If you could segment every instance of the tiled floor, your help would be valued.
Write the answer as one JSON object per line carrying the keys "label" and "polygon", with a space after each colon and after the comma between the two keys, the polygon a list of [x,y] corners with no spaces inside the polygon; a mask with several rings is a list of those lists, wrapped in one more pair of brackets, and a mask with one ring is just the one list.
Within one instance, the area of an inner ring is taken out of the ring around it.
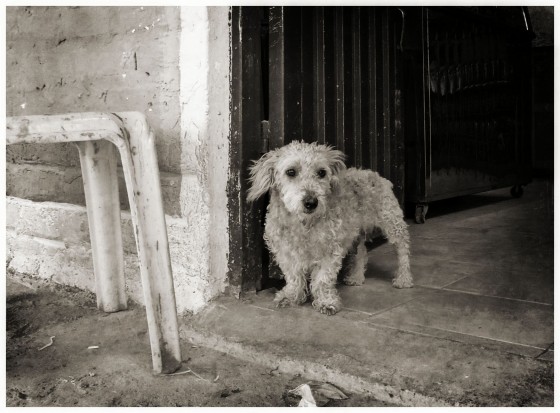
{"label": "tiled floor", "polygon": [[553,206],[553,184],[548,181],[536,181],[526,187],[522,199],[512,199],[508,188],[431,204],[425,225],[410,224],[412,243],[412,268],[415,279],[415,288],[405,291],[392,290],[388,282],[396,266],[396,258],[390,245],[385,244],[370,251],[365,287],[359,288],[342,286],[340,290],[346,309],[368,314],[367,323],[471,343],[496,345],[518,354],[549,359],[553,359],[553,301],[554,297]]}
{"label": "tiled floor", "polygon": [[390,282],[396,266],[396,254],[387,243],[370,250],[365,286],[338,286],[344,308],[332,318],[318,313],[309,302],[297,307],[277,308],[273,300],[274,288],[239,300],[229,297],[220,298],[199,314],[183,320],[182,337],[247,360],[257,360],[271,368],[301,375],[309,379],[331,382],[351,392],[372,394],[379,400],[408,406],[466,405],[483,406],[549,406],[553,404],[553,199],[551,183],[542,181],[529,184],[522,199],[513,199],[506,189],[431,204],[425,225],[411,223],[412,257],[411,262],[415,283],[413,289],[394,289]]}

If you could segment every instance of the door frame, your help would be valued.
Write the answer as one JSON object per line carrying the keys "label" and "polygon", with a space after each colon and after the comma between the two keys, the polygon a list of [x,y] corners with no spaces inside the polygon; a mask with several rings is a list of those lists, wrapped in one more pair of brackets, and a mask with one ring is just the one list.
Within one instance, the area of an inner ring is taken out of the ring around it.
{"label": "door frame", "polygon": [[264,113],[263,84],[261,62],[261,21],[264,11],[264,7],[249,7],[233,6],[231,10],[231,98],[230,162],[227,189],[228,198],[229,240],[230,249],[228,260],[229,293],[239,298],[259,290],[262,277],[263,256],[268,254],[264,245],[263,230],[265,207],[265,200],[261,199],[251,204],[246,199],[248,188],[249,167],[252,160],[257,159],[268,149],[262,146],[261,122]]}

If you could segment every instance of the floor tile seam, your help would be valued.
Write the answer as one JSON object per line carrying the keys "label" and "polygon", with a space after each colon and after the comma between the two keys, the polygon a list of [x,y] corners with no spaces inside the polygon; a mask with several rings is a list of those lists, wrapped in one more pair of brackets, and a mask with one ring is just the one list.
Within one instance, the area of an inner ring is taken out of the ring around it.
{"label": "floor tile seam", "polygon": [[262,306],[254,304],[246,304],[249,305],[251,307],[259,309],[266,310],[272,312],[277,312],[277,310],[272,308],[269,308],[265,306]]}
{"label": "floor tile seam", "polygon": [[[432,241],[441,244],[455,244],[465,246],[464,242],[454,239],[456,236],[442,237],[435,235],[426,236],[422,235],[414,235],[414,241]],[[477,236],[486,237],[485,239],[469,245],[481,248],[486,246],[478,242],[482,242],[491,245],[501,242],[511,240],[514,235],[519,239],[519,234],[517,233],[510,236],[496,237],[493,238],[489,237],[485,234],[477,234]],[[524,235],[525,241],[533,243],[533,247],[538,247],[547,246],[547,244],[552,244],[552,239],[543,239],[546,237],[542,234],[530,234],[525,233]],[[512,246],[507,244],[506,246],[501,248],[501,250],[506,250]],[[457,231],[457,236],[462,236],[461,231]],[[414,250],[414,243],[412,248]],[[547,235],[546,238],[550,238]]]}
{"label": "floor tile seam", "polygon": [[371,312],[365,312],[358,310],[359,311],[366,314],[369,314],[370,317],[374,317],[387,312],[394,309],[412,302],[416,300],[422,296],[418,296],[418,297],[411,298],[411,299],[394,305],[378,311],[370,313]]}
{"label": "floor tile seam", "polygon": [[[538,355],[540,356],[545,353],[547,349],[540,347],[526,344],[518,343],[482,336],[446,329],[414,323],[407,323],[408,326],[411,326],[431,329],[443,332],[452,333],[458,335],[458,336],[471,337],[481,340],[485,340],[501,344],[505,344],[538,350],[545,350]],[[368,320],[362,322],[381,328],[385,328],[428,337],[456,342],[466,344],[472,344],[450,337],[443,337],[436,335],[407,328],[391,326],[391,325]]]}
{"label": "floor tile seam", "polygon": [[427,333],[428,332],[422,332],[415,330],[408,329],[401,327],[397,327],[386,324],[375,322],[371,320],[365,320],[360,322],[361,323],[383,329],[388,329],[392,330],[426,337],[431,338],[450,341],[461,342],[448,337],[442,337]]}
{"label": "floor tile seam", "polygon": [[547,346],[541,353],[534,357],[536,358],[536,359],[542,356],[548,352],[554,352],[553,348],[551,351],[551,349],[555,343],[553,342]]}
{"label": "floor tile seam", "polygon": [[517,346],[535,349],[538,350],[544,350],[544,353],[549,347],[541,347],[528,344],[519,343],[506,340],[483,336],[482,335],[470,334],[464,332],[460,332],[455,330],[448,329],[431,326],[425,326],[421,324],[413,323],[408,324],[417,327],[426,327],[440,331],[453,333],[459,335],[473,337],[480,339]]}
{"label": "floor tile seam", "polygon": [[467,278],[471,277],[471,275],[467,275],[465,276],[460,278],[456,280],[450,282],[438,288],[442,290],[449,286],[453,284],[461,281]]}
{"label": "floor tile seam", "polygon": [[544,306],[545,307],[553,307],[554,304],[539,302],[530,300],[526,300],[508,297],[491,295],[484,294],[473,292],[460,290],[449,288],[440,288],[428,287],[426,286],[425,288],[435,289],[436,290],[454,292],[483,297],[519,302]]}
{"label": "floor tile seam", "polygon": [[461,290],[449,288],[447,287],[462,280],[466,278],[472,277],[472,275],[468,275],[442,287],[435,287],[427,285],[416,284],[416,286],[428,289],[434,291],[445,291],[464,294],[477,296],[491,298],[500,299],[511,301],[521,302],[531,304],[541,305],[547,307],[552,307],[555,305],[547,303],[508,297],[491,295],[483,294],[475,292]]}
{"label": "floor tile seam", "polygon": [[467,210],[443,213],[440,215],[430,217],[429,210],[427,216],[426,224],[430,224],[430,221],[434,221],[434,224],[441,225],[448,225],[451,227],[455,227],[463,225],[468,225],[463,221],[479,218],[486,218],[494,216],[499,214],[499,212],[494,210],[489,210],[485,211],[470,209],[465,209]]}
{"label": "floor tile seam", "polygon": [[[453,220],[450,222],[433,222],[433,226],[441,226],[445,225],[445,228],[452,230],[477,229],[477,226],[472,224],[471,222],[464,222],[470,220],[488,218],[488,216],[485,217],[481,215],[472,215],[474,216],[464,217],[459,220]],[[500,213],[495,213],[496,216],[500,215],[500,224],[491,227],[487,227],[489,233],[494,229],[499,229],[508,228],[508,225],[501,224],[506,221],[533,221],[528,217],[507,217]],[[524,234],[533,234],[536,232],[522,228],[518,231]],[[426,224],[430,223],[428,219]],[[432,218],[433,221],[437,218]]]}

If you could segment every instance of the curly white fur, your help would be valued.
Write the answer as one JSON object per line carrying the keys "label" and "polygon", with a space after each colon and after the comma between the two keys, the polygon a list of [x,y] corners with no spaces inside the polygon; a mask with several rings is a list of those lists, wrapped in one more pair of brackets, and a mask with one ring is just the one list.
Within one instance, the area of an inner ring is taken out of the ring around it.
{"label": "curly white fur", "polygon": [[253,201],[270,191],[270,202],[267,210],[264,239],[284,274],[286,286],[276,294],[275,300],[280,307],[304,303],[310,294],[313,298],[313,306],[323,313],[331,315],[341,310],[341,302],[336,289],[337,277],[345,261],[344,282],[350,285],[363,285],[367,256],[365,241],[367,234],[377,227],[396,249],[398,260],[398,269],[392,285],[398,288],[413,287],[409,261],[409,233],[398,202],[393,193],[391,183],[374,171],[352,168],[346,169],[343,153],[325,145],[292,142],[288,145],[270,152],[254,163],[250,171],[251,187],[248,194],[248,200]]}

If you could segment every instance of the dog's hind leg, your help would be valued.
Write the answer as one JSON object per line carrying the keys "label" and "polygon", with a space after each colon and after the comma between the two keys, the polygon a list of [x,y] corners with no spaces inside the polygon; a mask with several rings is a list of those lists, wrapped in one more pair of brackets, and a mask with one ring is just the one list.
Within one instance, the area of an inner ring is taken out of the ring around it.
{"label": "dog's hind leg", "polygon": [[400,240],[395,244],[398,258],[398,267],[396,277],[393,279],[392,284],[395,288],[408,288],[413,287],[413,281],[411,272],[410,268],[409,251],[409,241],[405,242]]}
{"label": "dog's hind leg", "polygon": [[392,190],[392,186],[389,181],[383,179],[378,181],[378,186],[380,193],[381,191],[377,208],[378,212],[376,226],[380,228],[386,239],[395,247],[398,259],[398,266],[396,274],[392,282],[393,287],[398,288],[409,288],[413,286],[413,281],[410,266],[410,237],[407,225],[404,219],[402,210]]}
{"label": "dog's hind leg", "polygon": [[365,280],[365,276],[364,275],[368,259],[367,254],[367,250],[365,244],[365,235],[360,235],[355,242],[345,259],[343,273],[343,280],[344,284],[357,286],[363,284]]}
{"label": "dog's hind leg", "polygon": [[395,278],[392,281],[392,285],[396,288],[409,288],[413,286],[413,281],[410,266],[410,238],[407,225],[401,217],[391,216],[387,216],[380,224],[380,228],[390,244],[394,245],[397,253],[398,261],[398,266]]}

